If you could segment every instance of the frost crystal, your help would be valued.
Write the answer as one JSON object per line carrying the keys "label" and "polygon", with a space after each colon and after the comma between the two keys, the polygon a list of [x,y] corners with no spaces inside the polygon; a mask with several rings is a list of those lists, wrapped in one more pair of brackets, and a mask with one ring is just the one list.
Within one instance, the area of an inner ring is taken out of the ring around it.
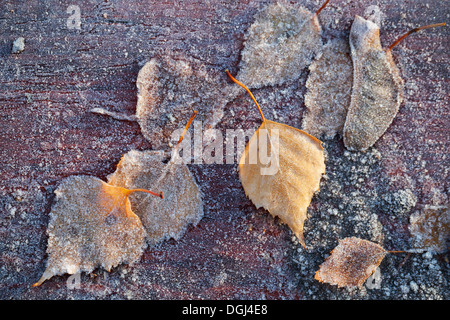
{"label": "frost crystal", "polygon": [[251,88],[257,88],[269,85],[277,85],[297,79],[305,67],[310,64],[311,59],[322,49],[321,29],[316,15],[301,6],[282,2],[270,5],[257,14],[254,22],[248,30],[240,64],[240,70],[237,78]]}
{"label": "frost crystal", "polygon": [[18,37],[13,43],[12,49],[12,53],[17,54],[23,52],[25,48],[25,39],[22,37]]}
{"label": "frost crystal", "polygon": [[303,119],[303,129],[307,132],[317,137],[323,136],[330,139],[334,137],[337,133],[342,134],[342,132],[350,102],[353,79],[353,70],[348,39],[338,38],[331,41],[325,46],[322,54],[309,66],[310,74],[305,86],[308,90],[305,96],[305,103],[308,110]]}

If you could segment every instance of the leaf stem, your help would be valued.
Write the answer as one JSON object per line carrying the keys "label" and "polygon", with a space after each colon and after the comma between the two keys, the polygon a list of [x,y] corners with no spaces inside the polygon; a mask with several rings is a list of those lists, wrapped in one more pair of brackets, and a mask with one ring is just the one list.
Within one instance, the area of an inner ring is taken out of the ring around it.
{"label": "leaf stem", "polygon": [[145,189],[133,189],[129,190],[129,193],[136,192],[143,192],[162,198],[160,199],[164,199],[164,198],[162,190],[159,194]]}
{"label": "leaf stem", "polygon": [[188,130],[191,124],[197,115],[198,113],[199,112],[194,110],[194,113],[189,120],[184,129],[176,145],[173,149],[172,151],[172,155],[170,161],[172,163],[176,161],[176,158],[178,154],[178,149],[180,145],[183,140],[184,136]]}
{"label": "leaf stem", "polygon": [[397,250],[393,250],[391,251],[386,251],[389,253],[404,253],[408,251]]}
{"label": "leaf stem", "polygon": [[328,4],[330,0],[328,0],[316,11],[315,15],[317,16],[326,6]]}
{"label": "leaf stem", "polygon": [[183,132],[180,137],[177,143],[177,146],[181,143],[183,139],[185,134],[189,128],[191,124],[197,115],[198,113],[199,112],[194,110],[194,113],[189,120],[183,131]]}
{"label": "leaf stem", "polygon": [[435,23],[437,24],[433,24],[415,28],[409,31],[400,37],[392,44],[386,50],[387,53],[405,38],[411,34],[419,31],[425,29],[437,27],[446,25],[446,23]]}
{"label": "leaf stem", "polygon": [[234,82],[245,89],[250,95],[252,99],[258,108],[259,111],[262,118],[262,121],[265,122],[265,118],[261,109],[253,94],[251,92],[245,85],[233,77],[228,70],[225,70],[225,71],[232,81]]}

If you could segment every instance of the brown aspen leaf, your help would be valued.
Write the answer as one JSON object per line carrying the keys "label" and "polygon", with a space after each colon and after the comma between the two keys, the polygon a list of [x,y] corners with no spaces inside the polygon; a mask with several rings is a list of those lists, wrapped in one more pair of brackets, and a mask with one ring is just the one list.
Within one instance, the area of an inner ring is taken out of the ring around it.
{"label": "brown aspen leaf", "polygon": [[309,67],[310,74],[306,83],[307,91],[305,98],[305,103],[307,110],[303,119],[303,130],[316,137],[325,137],[329,139],[333,138],[337,134],[342,135],[342,132],[350,103],[352,89],[353,75],[353,69],[348,39],[342,38],[336,38],[325,45],[323,51]]}
{"label": "brown aspen leaf", "polygon": [[409,230],[412,236],[412,246],[415,250],[422,250],[434,253],[441,253],[449,250],[450,232],[450,211],[448,205],[446,206],[427,206],[410,217],[410,223]]}
{"label": "brown aspen leaf", "polygon": [[379,26],[375,23],[357,15],[350,30],[350,44],[353,63],[353,84],[351,100],[344,127],[344,144],[348,149],[353,150],[363,151],[372,146],[384,133],[391,124],[397,113],[403,98],[403,90],[404,82],[392,57],[391,50],[401,40],[411,33],[427,28],[444,25],[440,24],[431,25],[414,29],[408,32],[392,45],[384,51],[381,45],[379,31]]}
{"label": "brown aspen leaf", "polygon": [[109,271],[114,267],[122,263],[133,263],[139,259],[145,244],[145,237],[146,233],[139,219],[131,209],[128,196],[135,191],[152,192],[145,190],[130,190],[110,185],[97,178],[89,176],[72,176],[63,180],[59,187],[55,190],[56,198],[52,206],[49,224],[47,232],[49,237],[47,251],[48,255],[47,268],[38,282],[32,286],[38,286],[55,275],[72,274],[83,272],[91,272],[99,266]]}
{"label": "brown aspen leaf", "polygon": [[[131,208],[141,220],[147,233],[147,238],[150,243],[154,244],[170,238],[177,240],[183,235],[189,225],[196,225],[203,216],[203,204],[201,192],[186,164],[179,158],[177,149],[181,142],[181,137],[168,163],[164,151],[139,151],[133,150],[124,155],[119,163],[115,172],[108,177],[108,182],[113,185],[131,189],[140,188],[154,188],[163,192],[164,200],[137,193],[130,195]],[[185,133],[192,120],[193,116],[185,129]]]}
{"label": "brown aspen leaf", "polygon": [[202,120],[203,126],[207,129],[214,127],[223,116],[223,109],[228,101],[232,88],[224,82],[222,73],[196,59],[177,53],[169,52],[153,58],[142,67],[137,78],[138,95],[137,99],[136,116],[142,132],[145,138],[152,143],[152,150],[166,150],[173,131],[181,127],[184,119],[188,119],[194,110],[205,116]]}
{"label": "brown aspen leaf", "polygon": [[372,242],[354,237],[339,240],[339,244],[332,250],[331,254],[320,267],[315,275],[315,279],[321,282],[327,283],[341,287],[358,287],[362,286],[369,276],[374,272],[386,255],[387,251],[377,244]]}
{"label": "brown aspen leaf", "polygon": [[257,208],[263,207],[270,212],[272,216],[278,217],[289,226],[304,247],[303,224],[307,217],[307,209],[315,192],[319,190],[320,178],[325,171],[324,154],[323,149],[319,140],[303,131],[286,125],[265,119],[258,104],[248,88],[240,82],[233,78],[227,70],[230,78],[249,92],[260,112],[263,120],[262,124],[250,139],[240,160],[239,167],[240,180],[246,194]]}
{"label": "brown aspen leaf", "polygon": [[291,2],[278,2],[266,7],[255,16],[255,20],[247,32],[244,48],[241,54],[238,77],[242,81],[250,88],[257,88],[269,85],[277,85],[297,79],[300,75],[302,70],[309,64],[311,60],[322,48],[321,29],[317,16],[329,0],[314,14],[305,8]]}

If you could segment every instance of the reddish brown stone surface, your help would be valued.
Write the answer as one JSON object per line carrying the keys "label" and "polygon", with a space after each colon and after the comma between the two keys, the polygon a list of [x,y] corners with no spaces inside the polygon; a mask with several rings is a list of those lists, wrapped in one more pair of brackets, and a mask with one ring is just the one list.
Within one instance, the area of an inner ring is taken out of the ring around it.
{"label": "reddish brown stone surface", "polygon": [[[117,120],[88,112],[96,106],[133,115],[136,104],[136,79],[140,66],[162,49],[181,51],[219,69],[229,68],[236,75],[245,33],[257,11],[272,1],[75,1],[81,12],[81,30],[67,28],[67,4],[59,1],[2,1],[0,15],[0,299],[310,299],[448,299],[448,256],[415,254],[402,263],[405,255],[388,255],[380,265],[382,277],[380,290],[364,288],[350,291],[319,283],[312,277],[340,237],[355,236],[378,242],[388,250],[409,249],[408,215],[428,204],[443,205],[448,203],[449,131],[450,122],[448,101],[449,27],[424,31],[413,35],[392,51],[405,82],[405,100],[394,122],[374,147],[381,157],[345,152],[340,136],[324,143],[328,154],[327,175],[311,205],[305,228],[306,251],[292,238],[293,233],[263,210],[257,210],[245,196],[238,178],[237,165],[189,165],[205,196],[205,216],[196,227],[190,228],[180,241],[167,241],[154,248],[147,248],[139,263],[132,266],[123,265],[110,272],[100,270],[94,275],[82,275],[79,289],[69,290],[66,284],[67,276],[55,277],[36,288],[31,288],[45,270],[47,241],[46,230],[54,191],[61,179],[74,174],[89,174],[103,179],[111,173],[122,155],[132,149],[152,149],[152,142],[144,140],[137,123]],[[410,28],[443,21],[449,17],[446,1],[383,1],[377,2],[384,14],[380,37],[385,47]],[[268,119],[276,114],[285,124],[301,127],[307,70],[300,70],[299,82],[281,87],[259,89],[254,92]],[[333,0],[320,14],[325,39],[348,34],[354,15],[362,15],[369,2]],[[244,93],[226,106],[224,119],[217,128],[256,128],[260,122],[252,103]],[[11,54],[12,42],[19,37],[25,37],[25,50],[19,54]],[[321,1],[301,1],[312,12],[320,7]]]}

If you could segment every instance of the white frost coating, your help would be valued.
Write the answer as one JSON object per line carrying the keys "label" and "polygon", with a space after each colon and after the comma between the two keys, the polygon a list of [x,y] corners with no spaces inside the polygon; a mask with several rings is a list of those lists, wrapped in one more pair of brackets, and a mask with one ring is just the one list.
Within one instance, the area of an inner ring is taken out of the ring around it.
{"label": "white frost coating", "polygon": [[373,48],[381,48],[381,44],[379,36],[379,26],[370,20],[366,20],[360,16],[356,16],[351,28],[350,39],[350,45],[352,53],[357,52],[358,56],[362,56],[369,50],[373,50]]}
{"label": "white frost coating", "polygon": [[12,51],[13,54],[17,54],[23,52],[25,48],[25,40],[23,37],[19,37],[13,42]]}
{"label": "white frost coating", "polygon": [[189,225],[196,225],[203,216],[203,208],[202,195],[196,183],[194,178],[185,164],[178,164],[171,161],[164,163],[164,153],[156,151],[139,151],[133,150],[124,155],[117,168],[116,172],[109,176],[109,183],[130,189],[139,188],[162,191],[165,199],[138,193],[130,195],[131,206],[136,215],[139,216],[148,234],[147,237],[150,243],[154,244],[170,238],[177,240],[183,235]]}
{"label": "white frost coating", "polygon": [[373,145],[385,132],[395,118],[403,98],[403,86],[404,82],[400,76],[400,72],[394,62],[390,51],[386,52],[381,46],[379,34],[379,28],[375,23],[356,16],[350,31],[350,43],[353,65],[353,83],[351,101],[344,126],[343,134],[345,147],[351,150],[365,151]]}
{"label": "white frost coating", "polygon": [[255,21],[248,30],[240,64],[240,68],[237,78],[250,88],[257,88],[270,85],[277,85],[296,80],[312,59],[322,49],[321,29],[316,15],[296,4],[282,2],[267,6],[255,16]]}

